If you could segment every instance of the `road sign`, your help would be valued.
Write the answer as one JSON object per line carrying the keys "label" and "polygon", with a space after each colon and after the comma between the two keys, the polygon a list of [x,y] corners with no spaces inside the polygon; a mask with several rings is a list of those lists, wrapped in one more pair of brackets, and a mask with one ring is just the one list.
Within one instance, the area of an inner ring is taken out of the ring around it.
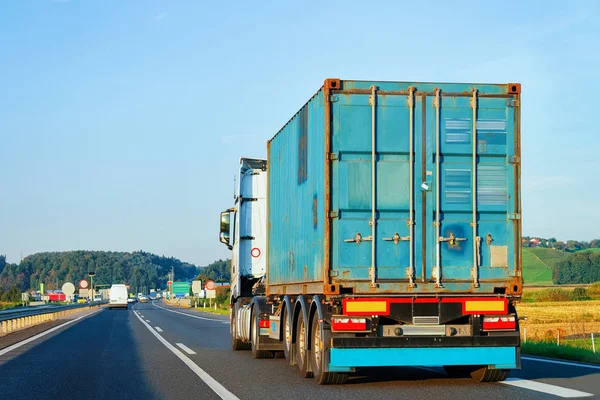
{"label": "road sign", "polygon": [[189,282],[174,282],[172,285],[172,293],[175,295],[183,295],[181,296],[189,295],[190,287],[190,286]]}
{"label": "road sign", "polygon": [[217,298],[216,297],[216,290],[208,290],[208,289],[204,292],[206,292],[206,298],[211,299]]}
{"label": "road sign", "polygon": [[87,289],[89,285],[88,281],[84,279],[80,281],[79,285],[81,289]]}
{"label": "road sign", "polygon": [[89,290],[87,289],[80,289],[79,292],[79,297],[82,298],[87,298],[89,295]]}
{"label": "road sign", "polygon": [[75,288],[74,284],[70,282],[66,282],[66,283],[62,285],[62,292],[68,296],[72,296],[75,292]]}
{"label": "road sign", "polygon": [[214,281],[212,280],[208,280],[205,285],[205,289],[210,290],[214,290],[216,285]]}
{"label": "road sign", "polygon": [[192,283],[192,292],[195,294],[199,293],[202,289],[202,284],[201,280],[194,280]]}

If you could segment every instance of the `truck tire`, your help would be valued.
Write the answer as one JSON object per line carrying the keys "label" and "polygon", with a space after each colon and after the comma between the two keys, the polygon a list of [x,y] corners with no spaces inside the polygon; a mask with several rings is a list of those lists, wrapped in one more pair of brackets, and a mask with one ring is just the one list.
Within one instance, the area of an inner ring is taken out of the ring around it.
{"label": "truck tire", "polygon": [[259,319],[258,317],[259,311],[256,306],[254,308],[251,320],[251,329],[252,333],[251,348],[253,358],[256,359],[273,358],[273,352],[265,350],[258,350],[259,338],[259,329],[260,331],[259,323]]}
{"label": "truck tire", "polygon": [[295,346],[296,358],[298,369],[299,375],[305,378],[309,378],[313,375],[309,370],[311,355],[310,351],[306,349],[306,347],[308,340],[307,324],[305,323],[302,310],[300,310],[297,321],[296,326],[296,341]]}
{"label": "truck tire", "polygon": [[454,378],[465,378],[470,377],[477,382],[498,382],[506,380],[510,374],[510,370],[502,369],[492,369],[487,367],[477,366],[444,366],[444,369],[447,375]]}
{"label": "truck tire", "polygon": [[282,334],[283,338],[283,347],[284,351],[283,352],[286,359],[289,360],[292,366],[292,359],[291,361],[292,351],[292,345],[293,347],[292,338],[293,330],[292,325],[291,318],[287,307],[284,306],[283,323],[283,330]]}
{"label": "truck tire", "polygon": [[249,345],[237,337],[237,324],[235,323],[236,319],[236,304],[233,304],[231,308],[230,317],[230,331],[232,350],[236,351],[243,350],[247,350],[250,348]]}
{"label": "truck tire", "polygon": [[484,367],[471,372],[471,377],[474,381],[479,382],[500,382],[506,380],[510,374],[510,370],[504,369],[491,369],[487,367]]}
{"label": "truck tire", "polygon": [[312,320],[312,334],[311,338],[312,348],[312,373],[318,385],[337,385],[346,383],[350,374],[347,373],[331,372],[324,372],[325,366],[325,352],[324,339],[321,334],[323,322],[319,322],[319,317],[318,312],[315,312]]}

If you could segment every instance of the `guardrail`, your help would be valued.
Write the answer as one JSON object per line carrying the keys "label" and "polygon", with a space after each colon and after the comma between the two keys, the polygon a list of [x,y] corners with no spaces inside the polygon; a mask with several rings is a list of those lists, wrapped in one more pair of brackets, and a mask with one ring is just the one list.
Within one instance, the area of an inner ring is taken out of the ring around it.
{"label": "guardrail", "polygon": [[83,308],[102,305],[108,303],[108,301],[97,301],[87,303],[79,304],[56,306],[51,305],[31,307],[30,310],[26,307],[16,309],[0,311],[0,336],[19,330],[46,322],[55,320],[60,317],[76,312]]}

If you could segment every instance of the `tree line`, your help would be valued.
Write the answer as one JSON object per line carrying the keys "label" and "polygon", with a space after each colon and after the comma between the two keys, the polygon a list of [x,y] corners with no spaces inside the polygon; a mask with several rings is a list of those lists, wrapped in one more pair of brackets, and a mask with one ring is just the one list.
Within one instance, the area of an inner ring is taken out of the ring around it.
{"label": "tree line", "polygon": [[[523,236],[523,241],[522,243],[523,247],[533,247],[552,248],[563,251],[572,252],[588,249],[600,248],[600,239],[595,239],[588,241],[567,240],[566,242],[558,240],[554,237],[548,238],[544,238],[537,236]],[[538,244],[532,243],[532,239],[540,243]]]}
{"label": "tree line", "polygon": [[46,290],[60,289],[65,282],[69,281],[77,285],[81,279],[88,279],[88,272],[95,272],[94,284],[103,284],[124,283],[130,285],[131,290],[135,292],[145,289],[166,287],[169,273],[174,268],[176,280],[192,280],[198,273],[199,269],[196,265],[184,262],[176,258],[161,256],[143,251],[129,252],[89,251],[68,251],[66,252],[52,252],[36,253],[25,258],[18,264],[6,263],[6,256],[0,256],[0,291],[8,292],[14,287],[20,291],[26,291],[32,289],[39,289],[40,283],[44,283]]}
{"label": "tree line", "polygon": [[556,263],[553,273],[553,282],[556,284],[587,284],[596,282],[600,282],[600,252],[595,252],[583,251],[572,254]]}
{"label": "tree line", "polygon": [[212,280],[218,283],[229,283],[230,281],[231,260],[229,259],[223,260],[219,259],[200,269],[200,271],[196,278],[204,282],[208,280]]}

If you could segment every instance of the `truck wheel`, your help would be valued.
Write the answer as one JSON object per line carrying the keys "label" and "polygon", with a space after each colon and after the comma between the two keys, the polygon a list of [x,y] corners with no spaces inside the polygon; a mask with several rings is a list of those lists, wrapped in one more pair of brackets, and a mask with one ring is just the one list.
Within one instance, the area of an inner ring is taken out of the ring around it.
{"label": "truck wheel", "polygon": [[234,303],[230,309],[230,331],[232,350],[236,351],[241,350],[248,350],[249,348],[248,344],[243,342],[242,340],[237,337],[236,318],[236,306]]}
{"label": "truck wheel", "polygon": [[510,370],[504,369],[491,369],[487,367],[484,367],[471,372],[471,377],[474,381],[479,382],[498,382],[506,380],[510,374]]}
{"label": "truck wheel", "polygon": [[326,352],[322,335],[322,322],[319,322],[318,312],[315,312],[312,321],[312,335],[311,339],[312,347],[312,370],[315,380],[319,385],[344,384],[348,379],[349,375],[348,373],[328,372],[324,372],[325,366],[325,352]]}
{"label": "truck wheel", "polygon": [[292,339],[292,324],[290,321],[290,316],[288,312],[284,310],[283,321],[283,345],[284,351],[283,351],[285,358],[291,361]]}
{"label": "truck wheel", "polygon": [[296,357],[299,375],[305,378],[308,378],[312,376],[312,372],[309,371],[310,359],[311,355],[310,351],[306,349],[307,344],[308,340],[308,334],[302,311],[300,312],[296,326]]}
{"label": "truck wheel", "polygon": [[252,314],[251,326],[252,334],[252,338],[251,345],[252,355],[254,359],[271,358],[273,357],[273,352],[264,350],[258,350],[259,340],[259,334],[260,326],[259,328],[258,310],[255,308]]}

